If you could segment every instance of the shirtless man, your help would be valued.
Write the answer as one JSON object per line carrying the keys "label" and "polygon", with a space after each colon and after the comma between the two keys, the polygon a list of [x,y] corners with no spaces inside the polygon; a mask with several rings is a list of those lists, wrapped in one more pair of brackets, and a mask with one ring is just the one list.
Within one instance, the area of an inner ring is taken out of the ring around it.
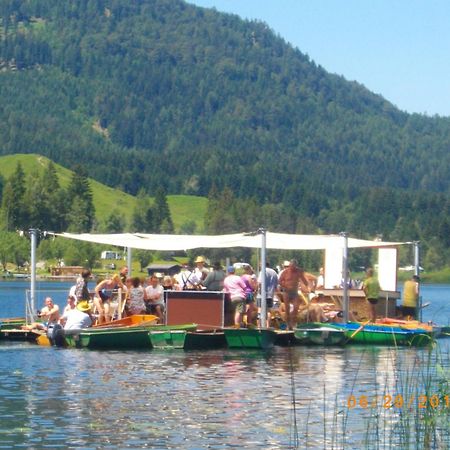
{"label": "shirtless man", "polygon": [[[308,286],[308,282],[304,274],[304,270],[298,267],[298,262],[294,259],[290,261],[290,265],[284,270],[282,272],[279,279],[279,283],[283,294],[283,302],[285,303],[286,321],[288,328],[292,330],[296,324],[300,298],[299,297],[299,283],[302,282],[304,286]],[[290,304],[293,303],[293,309],[291,312]]]}
{"label": "shirtless man", "polygon": [[45,301],[45,305],[38,314],[42,321],[42,323],[36,322],[29,325],[22,326],[22,329],[32,330],[33,329],[37,329],[46,330],[49,324],[53,324],[57,323],[60,317],[59,306],[53,303],[52,297],[46,297]]}

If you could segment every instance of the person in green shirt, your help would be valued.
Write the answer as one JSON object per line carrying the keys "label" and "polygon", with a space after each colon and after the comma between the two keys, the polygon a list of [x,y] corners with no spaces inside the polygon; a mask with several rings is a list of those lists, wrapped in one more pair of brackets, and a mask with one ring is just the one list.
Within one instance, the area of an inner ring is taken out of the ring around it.
{"label": "person in green shirt", "polygon": [[363,289],[367,299],[370,305],[371,321],[375,323],[376,319],[376,305],[378,301],[380,290],[380,286],[378,280],[374,275],[374,272],[372,268],[368,268],[366,272],[366,278],[363,284]]}

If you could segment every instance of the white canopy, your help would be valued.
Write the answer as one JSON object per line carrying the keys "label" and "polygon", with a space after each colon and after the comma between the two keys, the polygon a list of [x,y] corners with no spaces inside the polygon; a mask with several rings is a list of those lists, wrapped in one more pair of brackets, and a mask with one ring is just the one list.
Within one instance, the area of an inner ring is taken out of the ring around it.
{"label": "white canopy", "polygon": [[[238,247],[261,248],[261,235],[257,233],[243,233],[224,235],[174,235],[134,233],[112,234],[84,234],[62,233],[56,235],[72,239],[95,243],[146,250],[169,251],[186,250],[200,248],[225,248]],[[323,250],[343,247],[343,237],[339,235],[300,235],[266,232],[266,249],[298,250]],[[404,242],[385,242],[348,238],[348,248],[380,248],[393,247],[404,244]]]}

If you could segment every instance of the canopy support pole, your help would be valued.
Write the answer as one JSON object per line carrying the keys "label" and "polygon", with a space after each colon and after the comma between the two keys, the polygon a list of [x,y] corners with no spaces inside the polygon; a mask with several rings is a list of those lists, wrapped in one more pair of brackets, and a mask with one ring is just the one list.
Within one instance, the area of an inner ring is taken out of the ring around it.
{"label": "canopy support pole", "polygon": [[264,228],[260,228],[258,231],[259,234],[261,234],[261,311],[260,324],[261,328],[267,328],[267,317],[266,284],[266,234],[267,230]]}
{"label": "canopy support pole", "polygon": [[132,249],[131,247],[127,247],[127,261],[128,273],[128,277],[132,278]]}
{"label": "canopy support pole", "polygon": [[[413,243],[414,255],[414,274],[418,277],[420,277],[420,252],[419,241],[414,241]],[[418,303],[417,307],[419,310],[419,316],[418,318],[421,323],[423,319],[423,317],[422,298],[420,292],[420,284],[419,282]]]}
{"label": "canopy support pole", "polygon": [[32,323],[35,320],[37,312],[36,311],[36,258],[37,236],[38,230],[31,228],[29,232],[31,240],[31,259],[30,263],[31,267],[30,292],[30,303],[31,315],[32,315],[31,319]]}
{"label": "canopy support pole", "polygon": [[345,324],[349,321],[349,306],[348,283],[348,235],[346,232],[342,232],[341,235],[343,238],[343,256],[342,267],[343,275],[342,273],[343,285],[343,318]]}

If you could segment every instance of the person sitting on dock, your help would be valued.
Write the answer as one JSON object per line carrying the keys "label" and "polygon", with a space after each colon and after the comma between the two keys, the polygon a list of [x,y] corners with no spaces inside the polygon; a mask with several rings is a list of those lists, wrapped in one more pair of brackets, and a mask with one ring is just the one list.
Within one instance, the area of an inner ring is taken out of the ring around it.
{"label": "person sitting on dock", "polygon": [[119,288],[126,292],[126,286],[123,284],[119,275],[115,274],[110,278],[104,280],[97,284],[95,291],[94,304],[99,314],[98,319],[98,324],[101,324],[107,321],[111,321],[111,310],[110,301],[113,296],[114,292]]}
{"label": "person sitting on dock", "polygon": [[81,329],[91,327],[94,321],[91,314],[91,307],[88,301],[83,300],[77,304],[76,308],[61,317],[60,322],[63,326],[64,330]]}
{"label": "person sitting on dock", "polygon": [[145,289],[145,298],[146,310],[148,314],[157,314],[160,323],[164,323],[164,289],[161,285],[157,276],[154,274],[149,278],[149,283]]}
{"label": "person sitting on dock", "polygon": [[[301,281],[304,286],[308,286],[308,282],[305,277],[303,268],[298,267],[298,263],[294,258],[290,263],[289,267],[282,271],[279,278],[279,282],[283,295],[283,301],[285,304],[286,318],[286,322],[289,329],[293,329],[296,324],[297,317],[299,306],[299,285]],[[293,309],[291,314],[290,304],[293,303]]]}
{"label": "person sitting on dock", "polygon": [[70,294],[69,295],[67,299],[67,304],[64,309],[63,312],[63,316],[65,315],[76,308],[77,300],[75,296],[76,295]]}
{"label": "person sitting on dock", "polygon": [[37,317],[41,318],[42,322],[37,322],[27,325],[22,326],[22,329],[27,330],[31,330],[35,329],[42,330],[46,330],[50,324],[54,324],[58,323],[60,317],[59,306],[53,303],[52,297],[46,297],[45,302],[45,306],[38,312]]}
{"label": "person sitting on dock", "polygon": [[131,279],[131,285],[128,292],[127,306],[127,310],[128,314],[132,315],[137,314],[145,314],[146,310],[145,299],[145,291],[141,284],[141,281],[139,277],[135,277]]}

